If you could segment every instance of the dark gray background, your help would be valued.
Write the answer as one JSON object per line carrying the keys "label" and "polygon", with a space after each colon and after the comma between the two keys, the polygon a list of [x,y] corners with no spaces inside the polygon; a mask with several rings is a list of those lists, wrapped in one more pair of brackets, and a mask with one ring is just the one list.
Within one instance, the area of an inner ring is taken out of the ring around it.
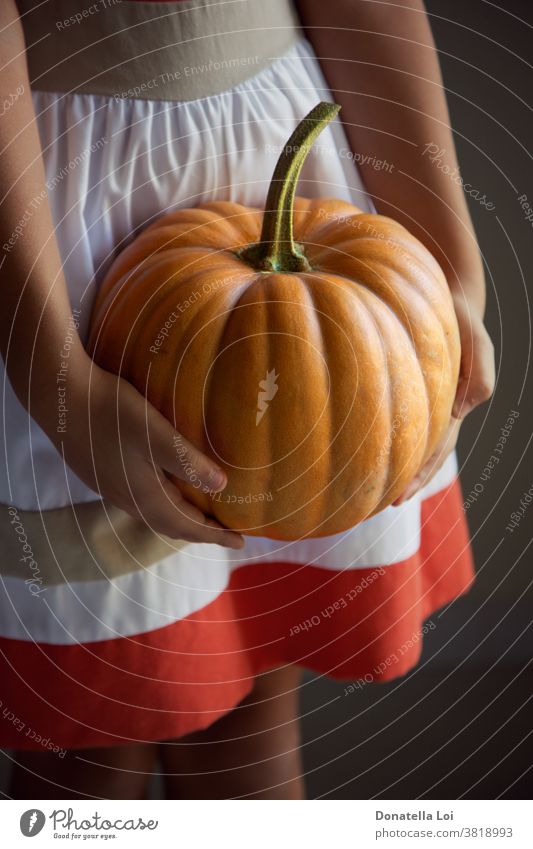
{"label": "dark gray background", "polygon": [[408,676],[386,685],[372,685],[345,697],[343,685],[309,679],[302,702],[306,743],[304,751],[310,797],[347,798],[461,798],[532,798],[533,679],[532,675],[533,613],[531,534],[533,503],[512,535],[505,528],[524,494],[533,484],[530,444],[531,426],[530,312],[528,298],[533,277],[533,223],[526,221],[517,198],[525,192],[533,208],[533,167],[530,153],[533,130],[533,27],[532,0],[501,0],[497,4],[476,0],[426,0],[442,64],[463,178],[496,205],[490,212],[473,199],[470,205],[486,265],[488,288],[487,325],[496,346],[498,377],[493,401],[471,415],[464,424],[459,449],[465,498],[479,481],[511,409],[520,412],[499,462],[476,502],[467,510],[478,571],[476,587],[466,596],[432,618],[438,627],[428,633],[421,665]]}

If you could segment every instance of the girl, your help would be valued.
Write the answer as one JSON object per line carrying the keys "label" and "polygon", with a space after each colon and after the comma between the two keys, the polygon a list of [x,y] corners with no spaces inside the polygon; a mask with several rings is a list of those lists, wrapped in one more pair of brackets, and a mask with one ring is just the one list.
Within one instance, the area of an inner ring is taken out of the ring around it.
{"label": "girl", "polygon": [[[0,54],[5,98],[0,143],[2,279],[6,306],[0,324],[6,376],[4,391],[6,469],[2,473],[1,699],[0,744],[16,751],[10,795],[17,798],[81,797],[142,798],[154,769],[162,770],[167,798],[302,798],[297,696],[303,667],[340,679],[385,681],[405,673],[419,658],[423,618],[470,587],[472,568],[453,451],[462,417],[492,394],[494,378],[492,347],[483,325],[484,285],[482,264],[460,185],[446,175],[457,166],[436,54],[422,0],[387,3],[299,0],[190,0],[164,3],[105,0],[3,0],[0,13]],[[225,473],[189,443],[128,383],[94,366],[84,348],[94,295],[114,255],[145,225],[164,211],[222,198],[261,207],[279,150],[301,118],[320,100],[333,98],[342,105],[342,119],[320,136],[320,155],[307,157],[298,192],[308,197],[335,196],[399,219],[434,253],[447,275],[460,326],[462,350],[461,372],[448,436],[396,505],[340,536],[285,544],[230,532],[186,502],[167,475],[183,476],[184,456],[175,452],[176,437],[200,481],[217,491],[225,489]],[[437,148],[446,168],[436,167],[426,152]]]}

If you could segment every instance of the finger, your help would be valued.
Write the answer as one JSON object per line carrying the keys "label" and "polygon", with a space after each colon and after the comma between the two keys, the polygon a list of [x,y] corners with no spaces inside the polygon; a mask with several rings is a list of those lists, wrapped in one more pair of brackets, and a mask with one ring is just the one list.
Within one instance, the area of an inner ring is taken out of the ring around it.
{"label": "finger", "polygon": [[217,492],[223,489],[227,484],[227,476],[220,466],[195,447],[188,440],[175,430],[165,417],[152,407],[149,413],[149,423],[150,451],[155,464],[179,479],[194,485],[199,483],[208,489]]}
{"label": "finger", "polygon": [[480,318],[476,316],[472,321],[468,329],[461,333],[461,347],[462,345],[460,374],[452,412],[454,417],[462,419],[476,407],[489,399],[493,393],[495,382],[495,373],[494,350],[492,342]]}
{"label": "finger", "polygon": [[429,470],[426,465],[410,483],[406,488],[400,497],[393,502],[393,506],[399,506],[414,496],[418,490],[428,482],[430,478]]}
{"label": "finger", "polygon": [[191,541],[212,543],[235,549],[242,549],[246,541],[241,535],[224,527],[212,517],[207,517],[196,506],[185,500],[177,488],[166,477],[162,483],[162,488],[168,500],[173,506],[179,519],[179,530],[176,526],[172,533],[166,535],[178,538],[180,534],[187,532]]}
{"label": "finger", "polygon": [[204,516],[201,512],[184,500],[180,504],[170,503],[164,498],[153,496],[147,504],[137,500],[130,506],[126,505],[121,508],[136,518],[141,520],[154,532],[176,540],[183,540],[195,543],[211,543],[234,549],[242,549],[245,543],[244,539],[238,534],[212,523],[209,518]]}
{"label": "finger", "polygon": [[245,539],[239,533],[230,530],[221,525],[217,522],[212,520],[207,516],[204,526],[200,529],[201,539],[200,541],[220,545],[234,549],[239,550],[243,548],[245,544]]}
{"label": "finger", "polygon": [[446,458],[444,457],[440,463],[434,455],[428,464],[426,464],[409,484],[400,497],[393,502],[393,506],[399,506],[414,496],[422,487],[426,485],[443,463]]}
{"label": "finger", "polygon": [[449,455],[454,449],[457,443],[460,426],[460,421],[453,418],[445,436],[435,451],[414,478],[408,485],[400,497],[393,502],[393,506],[398,506],[412,497],[421,489],[427,485],[442,466]]}
{"label": "finger", "polygon": [[211,542],[233,548],[243,548],[244,540],[240,535],[225,528],[204,515],[201,510],[184,499],[177,486],[167,479],[162,470],[155,470],[148,460],[135,464],[135,479],[130,479],[128,486],[129,496],[122,498],[112,495],[110,500],[135,518],[141,520],[154,532],[176,539],[183,539],[196,542]]}

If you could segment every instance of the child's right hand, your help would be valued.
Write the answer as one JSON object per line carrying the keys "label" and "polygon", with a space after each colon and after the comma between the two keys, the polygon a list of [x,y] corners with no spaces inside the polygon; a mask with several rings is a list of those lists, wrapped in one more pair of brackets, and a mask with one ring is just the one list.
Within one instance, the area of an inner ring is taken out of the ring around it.
{"label": "child's right hand", "polygon": [[243,548],[244,540],[240,535],[221,526],[216,520],[209,518],[183,497],[179,490],[168,478],[168,473],[187,481],[184,466],[192,466],[197,479],[210,490],[221,491],[227,484],[226,476],[219,467],[186,440],[179,435],[180,457],[176,451],[175,438],[178,434],[166,418],[162,415],[128,382],[98,367],[88,359],[69,381],[68,409],[65,432],[52,435],[53,441],[69,466],[86,484],[127,513],[146,522],[155,532],[192,542],[208,542],[236,549]]}

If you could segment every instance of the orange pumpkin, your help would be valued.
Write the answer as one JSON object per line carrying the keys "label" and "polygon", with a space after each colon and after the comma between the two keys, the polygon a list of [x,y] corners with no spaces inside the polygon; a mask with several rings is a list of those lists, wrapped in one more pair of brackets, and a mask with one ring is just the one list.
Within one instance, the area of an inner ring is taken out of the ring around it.
{"label": "orange pumpkin", "polygon": [[229,486],[219,494],[202,491],[191,469],[187,483],[175,480],[189,500],[227,526],[249,534],[287,540],[340,533],[381,510],[398,497],[434,449],[448,425],[458,377],[460,345],[454,309],[445,276],[430,252],[400,224],[386,217],[364,213],[348,203],[333,199],[308,200],[294,197],[299,172],[313,140],[339,109],[323,102],[301,122],[279,158],[263,212],[231,202],[213,202],[167,214],[148,227],[116,259],[104,281],[95,304],[89,346],[96,363],[133,383],[173,424],[177,430],[226,469]]}

